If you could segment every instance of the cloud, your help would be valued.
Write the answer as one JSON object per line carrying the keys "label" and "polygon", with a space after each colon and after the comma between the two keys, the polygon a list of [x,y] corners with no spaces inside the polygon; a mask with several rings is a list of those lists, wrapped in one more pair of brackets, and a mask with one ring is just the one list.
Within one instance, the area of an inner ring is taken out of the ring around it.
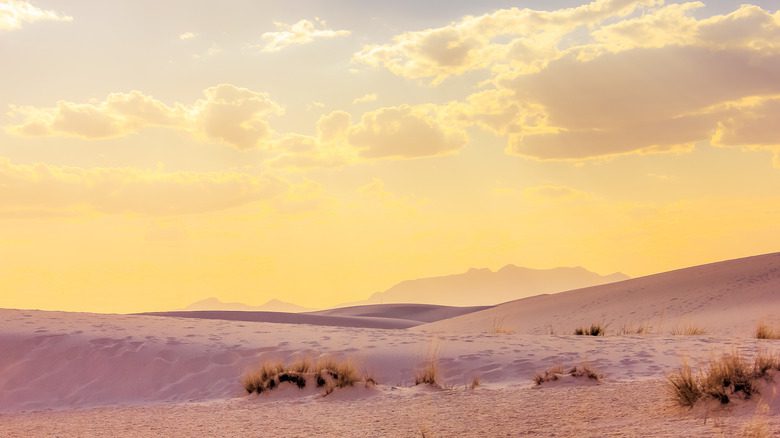
{"label": "cloud", "polygon": [[510,8],[479,16],[467,16],[446,26],[404,33],[394,36],[391,43],[379,45],[367,45],[354,55],[353,61],[375,67],[383,66],[398,76],[415,79],[429,79],[437,85],[448,77],[509,62],[509,67],[517,71],[536,71],[545,66],[547,62],[561,56],[563,48],[559,46],[565,36],[584,26],[592,26],[608,19],[628,15],[641,6],[657,4],[657,0],[597,0],[591,3],[575,7],[550,11]]}
{"label": "cloud", "polygon": [[509,84],[521,101],[535,103],[544,108],[545,116],[537,126],[525,126],[525,132],[510,136],[508,152],[543,159],[576,159],[636,152],[678,151],[690,149],[694,143],[711,139],[719,122],[725,116],[724,103],[752,96],[780,92],[780,84],[775,79],[780,72],[780,54],[758,52],[748,49],[719,49],[690,46],[670,46],[661,48],[642,48],[606,54],[584,62],[571,55],[550,64],[548,68],[536,74],[520,76]]}
{"label": "cloud", "polygon": [[352,103],[355,104],[359,104],[372,102],[377,101],[378,97],[376,93],[369,93],[357,98],[353,99]]}
{"label": "cloud", "polygon": [[317,123],[317,133],[313,136],[294,134],[283,135],[275,144],[273,150],[279,154],[268,162],[271,166],[295,169],[304,169],[316,167],[334,167],[379,159],[413,159],[452,154],[458,152],[469,140],[463,125],[452,121],[447,106],[425,105],[402,105],[394,107],[386,107],[364,113],[358,122],[353,122],[351,115],[343,111],[335,111],[321,117]]}
{"label": "cloud", "polygon": [[135,133],[149,127],[165,127],[187,131],[209,140],[222,142],[240,149],[259,147],[272,136],[273,132],[267,120],[269,116],[281,114],[284,110],[266,94],[228,84],[222,84],[205,89],[203,93],[204,97],[189,105],[177,103],[168,105],[139,91],[109,94],[103,101],[95,103],[79,103],[60,101],[55,107],[41,108],[26,106],[11,106],[10,116],[22,119],[17,123],[9,126],[5,129],[14,134],[28,136],[70,136],[93,140],[121,137]]}
{"label": "cloud", "polygon": [[327,29],[325,21],[315,17],[314,21],[303,19],[293,24],[289,24],[278,22],[274,23],[277,29],[275,32],[267,32],[261,35],[262,44],[258,45],[263,52],[277,52],[289,46],[307,44],[319,39],[327,39],[346,36],[350,36],[351,32],[346,30],[335,30]]}
{"label": "cloud", "polygon": [[20,29],[25,24],[43,21],[50,21],[71,22],[73,18],[52,10],[44,10],[37,7],[26,1],[12,0],[2,0],[0,3],[0,31],[7,31]]}
{"label": "cloud", "polygon": [[446,113],[462,127],[476,126],[507,138],[507,153],[542,160],[583,160],[629,154],[688,152],[700,143],[713,142],[778,153],[771,129],[765,129],[772,117],[757,113],[735,114],[737,104],[749,98],[765,99],[780,92],[780,12],[770,12],[753,5],[743,5],[732,12],[698,19],[692,14],[705,5],[697,1],[664,5],[663,1],[598,1],[576,7],[550,11],[510,8],[479,16],[467,16],[446,26],[396,35],[389,44],[366,46],[354,56],[354,62],[383,67],[400,76],[413,79],[430,79],[435,85],[449,77],[476,70],[488,70],[492,77],[481,84],[489,86],[457,102],[448,103]]}
{"label": "cloud", "polygon": [[361,156],[367,158],[416,158],[450,154],[459,150],[468,142],[466,131],[456,124],[448,124],[438,107],[431,105],[414,106],[402,105],[400,106],[383,108],[363,114],[359,123],[351,128],[349,134],[349,142],[357,148]]}
{"label": "cloud", "polygon": [[230,208],[272,198],[284,190],[285,184],[273,178],[230,172],[170,172],[129,168],[87,168],[34,164],[28,165],[12,163],[6,159],[0,159],[0,215],[26,214],[31,215],[49,214],[85,209],[108,214],[131,213],[150,215],[169,215],[199,213]]}
{"label": "cloud", "polygon": [[196,33],[190,32],[186,32],[179,35],[178,38],[183,41],[190,40],[196,38],[198,35]]}

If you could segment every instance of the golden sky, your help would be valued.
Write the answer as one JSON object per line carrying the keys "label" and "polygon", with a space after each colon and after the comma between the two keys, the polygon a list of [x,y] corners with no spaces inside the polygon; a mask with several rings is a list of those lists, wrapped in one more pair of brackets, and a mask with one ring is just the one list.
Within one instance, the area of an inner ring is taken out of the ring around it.
{"label": "golden sky", "polygon": [[717,260],[777,251],[780,245],[780,18],[777,2],[624,0],[568,1],[248,1],[208,2],[0,0],[0,259],[0,307],[125,312],[178,308],[208,296],[258,305],[273,297],[314,308],[362,299],[401,280],[511,264],[541,268],[579,265],[603,274],[619,271],[636,276]]}

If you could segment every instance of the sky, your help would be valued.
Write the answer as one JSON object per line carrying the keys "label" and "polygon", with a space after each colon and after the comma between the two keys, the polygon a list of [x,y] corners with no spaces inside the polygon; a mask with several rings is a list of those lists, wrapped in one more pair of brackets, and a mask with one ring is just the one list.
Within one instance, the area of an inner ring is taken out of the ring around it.
{"label": "sky", "polygon": [[531,1],[145,1],[0,1],[0,307],[120,313],[181,308],[206,296],[257,305],[274,298],[310,307],[325,307],[365,298],[402,280],[463,272],[472,267],[499,268],[507,264],[539,268],[581,266],[604,275],[618,271],[637,276],[715,261],[777,251],[780,245],[780,17],[777,1],[663,1],[659,0]]}

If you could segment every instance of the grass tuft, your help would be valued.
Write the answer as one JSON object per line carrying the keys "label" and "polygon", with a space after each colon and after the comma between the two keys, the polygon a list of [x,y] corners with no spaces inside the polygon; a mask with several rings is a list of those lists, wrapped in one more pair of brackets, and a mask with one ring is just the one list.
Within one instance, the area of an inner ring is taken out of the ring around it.
{"label": "grass tuft", "polygon": [[703,396],[697,376],[694,376],[690,367],[687,363],[684,363],[681,369],[667,377],[669,391],[671,396],[680,406],[691,407]]}
{"label": "grass tuft", "polygon": [[780,339],[780,332],[776,331],[772,328],[764,323],[759,323],[756,329],[755,336],[758,339],[766,339],[773,340]]}
{"label": "grass tuft", "polygon": [[566,375],[574,377],[585,377],[598,382],[604,377],[598,373],[587,365],[576,366],[571,368],[567,371],[563,366],[557,365],[547,370],[543,373],[536,374],[533,379],[537,386],[543,384],[541,383],[556,381]]}
{"label": "grass tuft", "polygon": [[[318,362],[316,366],[312,366],[310,361],[302,359],[287,366],[279,362],[264,362],[259,368],[244,375],[241,379],[241,384],[249,394],[256,393],[261,394],[275,389],[286,383],[294,385],[301,389],[305,388],[309,379],[313,379],[317,387],[325,387],[325,395],[329,394],[336,388],[351,386],[360,381],[355,367],[348,361],[337,361],[333,359],[325,359]],[[368,377],[364,380],[367,384],[377,384],[373,378]]]}
{"label": "grass tuft", "polygon": [[690,325],[680,327],[676,327],[671,330],[670,334],[674,336],[698,336],[707,334],[706,330],[702,328],[696,326]]}
{"label": "grass tuft", "polygon": [[774,372],[780,371],[780,356],[763,353],[756,355],[752,364],[735,352],[724,355],[718,359],[711,361],[706,370],[698,375],[694,375],[687,363],[679,370],[668,377],[668,383],[671,397],[680,406],[691,407],[699,400],[706,397],[717,400],[722,404],[727,404],[734,398],[750,399],[753,395],[758,393],[758,380],[763,379],[771,379]]}
{"label": "grass tuft", "polygon": [[602,336],[605,336],[606,331],[604,326],[598,323],[594,323],[587,327],[583,327],[575,329],[574,334],[577,335]]}
{"label": "grass tuft", "polygon": [[415,385],[425,384],[433,386],[438,386],[438,378],[439,374],[438,367],[435,360],[431,359],[432,360],[427,361],[423,367],[418,372],[415,377]]}

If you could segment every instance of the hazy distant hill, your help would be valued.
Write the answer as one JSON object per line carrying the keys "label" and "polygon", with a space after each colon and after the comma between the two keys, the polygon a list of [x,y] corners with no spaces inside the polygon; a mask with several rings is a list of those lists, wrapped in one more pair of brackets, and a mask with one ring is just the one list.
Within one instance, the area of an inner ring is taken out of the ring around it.
{"label": "hazy distant hill", "polygon": [[182,310],[194,311],[209,310],[250,311],[261,311],[280,312],[293,313],[304,312],[314,310],[308,308],[285,302],[274,299],[269,301],[262,305],[258,306],[252,306],[241,303],[229,303],[220,301],[218,298],[210,297],[191,304]]}
{"label": "hazy distant hill", "polygon": [[579,267],[564,267],[549,269],[534,269],[508,265],[494,272],[489,269],[472,269],[462,274],[434,277],[403,281],[385,291],[373,294],[368,300],[354,304],[398,303],[421,303],[454,306],[469,306],[492,305],[535,295],[558,292],[625,280],[630,278],[621,272],[603,276]]}

